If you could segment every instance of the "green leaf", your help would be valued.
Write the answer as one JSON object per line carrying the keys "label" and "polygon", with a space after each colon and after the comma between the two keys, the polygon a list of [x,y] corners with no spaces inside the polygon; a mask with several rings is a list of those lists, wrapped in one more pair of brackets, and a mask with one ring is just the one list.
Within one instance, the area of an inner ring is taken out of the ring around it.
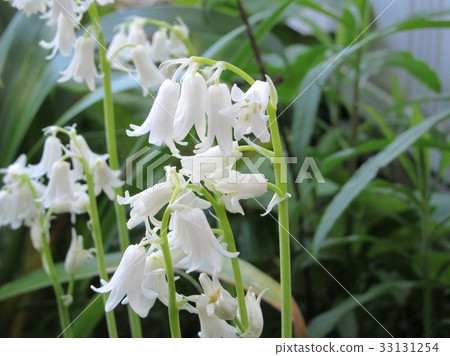
{"label": "green leaf", "polygon": [[413,287],[416,283],[407,281],[397,281],[395,282],[389,282],[376,285],[371,288],[366,292],[362,294],[354,295],[354,298],[349,298],[331,309],[317,316],[309,323],[308,328],[309,335],[312,337],[325,337],[328,333],[332,331],[340,320],[354,309],[361,306],[355,301],[355,299],[362,305],[383,295],[392,293],[401,290],[407,290]]}
{"label": "green leaf", "polygon": [[323,241],[333,226],[336,221],[359,193],[365,188],[376,175],[380,169],[386,166],[404,152],[427,131],[450,116],[450,111],[445,111],[444,113],[440,113],[425,120],[419,124],[409,129],[396,138],[390,145],[363,164],[346,184],[342,188],[327,208],[321,219],[314,236],[312,246],[315,255],[321,247]]}

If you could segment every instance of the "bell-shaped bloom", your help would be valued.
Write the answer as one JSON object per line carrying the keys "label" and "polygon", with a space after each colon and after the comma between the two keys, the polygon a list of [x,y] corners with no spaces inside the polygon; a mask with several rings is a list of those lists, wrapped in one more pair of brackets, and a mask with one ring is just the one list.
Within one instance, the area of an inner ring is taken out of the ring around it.
{"label": "bell-shaped bloom", "polygon": [[188,72],[183,78],[181,86],[181,93],[174,119],[174,136],[177,141],[184,139],[194,125],[200,139],[204,139],[206,128],[206,101],[207,87],[205,79],[197,72]]}
{"label": "bell-shaped bloom", "polygon": [[240,213],[244,216],[244,212],[238,200],[245,199],[255,198],[264,194],[267,190],[267,181],[263,174],[244,174],[230,169],[230,174],[226,177],[217,179],[212,179],[208,184],[212,185],[214,189],[224,194],[222,198],[228,211],[232,213]]}
{"label": "bell-shaped bloom", "polygon": [[39,13],[37,12],[43,13],[46,11],[47,7],[47,1],[45,0],[12,0],[11,5],[19,10],[23,10],[27,17],[28,17],[32,14]]}
{"label": "bell-shaped bloom", "polygon": [[212,269],[220,270],[221,264],[221,255],[231,258],[237,257],[239,253],[234,253],[228,252],[215,236],[202,209],[198,208],[191,209],[183,204],[178,207],[173,205],[174,210],[173,217],[173,230],[169,235],[169,244],[174,248],[180,245],[186,256],[179,264],[187,267],[187,273],[197,270],[203,261]]}
{"label": "bell-shaped bloom", "polygon": [[160,27],[153,35],[152,42],[150,48],[152,59],[156,62],[162,62],[170,58],[169,47],[170,44],[166,28]]}
{"label": "bell-shaped bloom", "polygon": [[143,95],[146,96],[149,88],[155,88],[161,84],[165,79],[165,78],[161,73],[154,63],[148,52],[148,49],[142,45],[139,45],[131,50],[133,61],[139,76],[143,90]]}
{"label": "bell-shaped bloom", "polygon": [[58,82],[65,82],[72,78],[79,83],[85,81],[91,91],[95,90],[95,77],[100,78],[100,76],[97,71],[94,59],[94,46],[95,40],[91,37],[85,38],[82,36],[77,38],[75,44],[75,53],[68,67],[61,73],[62,75]]}
{"label": "bell-shaped bloom", "polygon": [[154,303],[154,299],[150,299],[145,296],[142,290],[142,285],[147,254],[145,249],[137,245],[129,245],[125,251],[121,261],[116,271],[111,279],[108,283],[101,279],[103,286],[99,288],[91,287],[95,292],[102,293],[111,292],[105,305],[105,312],[111,311],[126,297],[125,303],[129,303],[131,307],[137,314],[143,318],[147,316],[150,309]]}
{"label": "bell-shaped bloom", "polygon": [[198,148],[196,153],[202,153],[207,151],[212,145],[215,137],[217,139],[217,143],[224,156],[230,156],[232,149],[232,129],[233,121],[230,117],[221,113],[221,110],[230,106],[231,106],[231,101],[230,92],[226,84],[221,83],[219,84],[210,86],[207,90],[206,109],[206,113],[208,117],[208,129],[207,136],[201,143],[196,146]]}
{"label": "bell-shaped bloom", "polygon": [[94,192],[97,197],[103,190],[110,200],[114,200],[115,194],[114,189],[122,186],[125,183],[119,179],[120,175],[120,171],[111,169],[104,160],[98,160],[95,164],[93,169]]}
{"label": "bell-shaped bloom", "polygon": [[144,26],[147,19],[139,17],[134,17],[132,22],[130,24],[128,30],[127,43],[130,44],[137,45],[135,46],[142,45],[146,46],[148,45],[147,36],[144,30]]}
{"label": "bell-shaped bloom", "polygon": [[53,164],[59,161],[62,157],[63,150],[63,146],[61,142],[57,137],[53,136],[48,136],[44,143],[44,147],[42,156],[39,164],[35,165],[31,165],[29,168],[29,175],[34,178],[37,178],[45,175],[49,178]]}
{"label": "bell-shaped bloom", "polygon": [[72,228],[72,237],[70,246],[66,255],[65,262],[64,267],[65,265],[65,271],[69,274],[73,275],[77,273],[85,262],[92,258],[91,251],[83,249],[83,236],[77,234],[74,228]]}
{"label": "bell-shaped bloom", "polygon": [[249,325],[247,329],[240,337],[247,338],[256,338],[260,337],[263,329],[264,323],[263,316],[260,304],[263,295],[265,291],[260,293],[257,298],[250,287],[245,298],[248,313]]}
{"label": "bell-shaped bloom", "polygon": [[[71,140],[69,143],[69,149],[71,154],[75,156],[79,156],[83,157],[86,161],[90,169],[92,169],[98,161],[105,161],[110,156],[107,154],[100,155],[93,152],[89,147],[84,137],[80,135],[75,135],[75,142]],[[84,169],[81,162],[78,158],[74,157],[72,160],[73,170],[73,174],[76,180],[84,179]]]}
{"label": "bell-shaped bloom", "polygon": [[58,51],[64,56],[71,56],[72,52],[72,48],[74,47],[76,40],[75,29],[73,24],[68,18],[61,13],[58,15],[57,28],[55,36],[51,42],[46,42],[42,40],[39,42],[40,46],[46,49],[52,49],[52,53],[45,58],[50,59],[54,57]]}
{"label": "bell-shaped bloom", "polygon": [[68,212],[76,214],[84,213],[89,203],[89,198],[86,193],[87,186],[76,183],[70,171],[70,165],[66,162],[57,162],[53,164],[47,188],[43,196],[38,200],[46,209],[53,208],[55,213],[63,213]]}
{"label": "bell-shaped bloom", "polygon": [[71,22],[73,26],[77,26],[81,20],[82,14],[77,4],[72,0],[56,0],[49,2],[50,9],[47,13],[42,16],[43,19],[47,19],[47,25],[52,26],[56,24],[58,20],[60,14],[64,15],[67,19],[67,20]]}
{"label": "bell-shaped bloom", "polygon": [[0,173],[4,174],[2,181],[6,184],[4,185],[15,183],[20,183],[22,179],[21,176],[24,175],[29,175],[29,168],[26,164],[27,159],[25,154],[21,154],[13,163],[6,168],[1,168]]}
{"label": "bell-shaped bloom", "polygon": [[127,62],[131,59],[131,53],[129,47],[122,47],[128,44],[128,38],[125,32],[125,26],[120,26],[119,32],[114,35],[108,47],[107,52],[107,57],[110,62],[112,67],[119,70],[129,69],[129,66]]}
{"label": "bell-shaped bloom", "polygon": [[199,337],[204,338],[236,338],[239,330],[218,317],[213,313],[208,313],[209,298],[203,294],[199,296],[194,296],[187,298],[196,303],[196,310],[198,314],[200,323],[200,332],[198,333]]}
{"label": "bell-shaped bloom", "polygon": [[218,278],[217,273],[213,273],[212,280],[205,273],[201,273],[199,279],[199,280],[204,292],[204,294],[208,299],[208,304],[206,305],[206,309],[208,316],[214,315],[223,320],[232,320],[236,317],[238,309],[238,303],[236,299],[232,297],[230,293],[222,287],[220,283]]}
{"label": "bell-shaped bloom", "polygon": [[[129,196],[128,190],[125,194],[125,197],[117,197],[118,204],[131,206],[130,218],[127,224],[128,229],[131,229],[148,219],[156,226],[160,226],[160,222],[153,217],[158,213],[161,208],[169,202],[173,194],[176,183],[171,166],[165,167],[166,173],[166,182],[158,183],[151,187],[133,196]],[[181,174],[178,179],[182,180]]]}
{"label": "bell-shaped bloom", "polygon": [[184,175],[188,176],[192,182],[196,184],[207,177],[212,175],[219,178],[227,177],[230,170],[238,159],[242,158],[242,154],[239,150],[238,142],[233,142],[231,154],[230,156],[224,156],[218,145],[214,146],[205,152],[194,156],[182,157],[181,162],[182,169],[179,171]]}
{"label": "bell-shaped bloom", "polygon": [[49,230],[49,223],[47,219],[46,224],[43,229],[38,215],[37,215],[26,224],[30,229],[30,236],[33,247],[38,251],[40,251],[43,247],[43,233],[45,233],[45,238],[47,239],[47,243],[49,243],[49,234],[47,233]]}
{"label": "bell-shaped bloom", "polygon": [[267,127],[268,116],[266,112],[269,101],[271,89],[269,83],[257,80],[245,94],[241,89],[234,85],[231,92],[231,99],[236,103],[231,106],[221,110],[221,113],[234,120],[234,136],[236,140],[240,140],[244,135],[252,133],[262,142],[268,142],[270,139],[270,134]]}
{"label": "bell-shaped bloom", "polygon": [[189,53],[185,45],[179,36],[174,32],[176,31],[180,33],[184,38],[188,38],[189,34],[189,29],[179,17],[178,21],[179,23],[173,26],[175,31],[170,31],[169,38],[169,53],[176,57],[186,56]]}
{"label": "bell-shaped bloom", "polygon": [[175,147],[173,127],[174,123],[174,117],[176,110],[180,92],[180,87],[179,83],[166,79],[162,84],[158,92],[152,107],[147,118],[141,126],[131,124],[130,127],[133,131],[127,130],[127,135],[132,137],[141,136],[149,133],[149,143],[159,146],[163,143],[167,145],[173,154],[178,154],[179,150]]}

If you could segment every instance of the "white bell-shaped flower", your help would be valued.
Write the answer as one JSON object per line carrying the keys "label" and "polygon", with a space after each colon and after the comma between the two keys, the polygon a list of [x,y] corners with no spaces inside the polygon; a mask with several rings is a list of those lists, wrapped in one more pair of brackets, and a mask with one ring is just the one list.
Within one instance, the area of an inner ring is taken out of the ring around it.
{"label": "white bell-shaped flower", "polygon": [[48,136],[44,144],[43,153],[39,164],[29,166],[30,171],[29,175],[34,178],[38,178],[44,175],[48,177],[50,176],[51,170],[54,163],[59,161],[62,157],[63,150],[63,146],[61,142],[57,137],[53,136]]}
{"label": "white bell-shaped flower", "polygon": [[75,53],[68,67],[61,73],[62,75],[58,82],[64,82],[72,79],[79,83],[85,81],[91,91],[95,90],[95,77],[100,78],[100,76],[97,71],[94,59],[94,46],[95,40],[91,37],[85,38],[83,36],[76,38],[75,47]]}
{"label": "white bell-shaped flower", "polygon": [[75,275],[80,269],[85,262],[92,258],[91,251],[83,249],[83,236],[77,234],[74,228],[72,228],[72,235],[71,242],[70,246],[66,255],[64,267],[65,267],[65,271],[69,274]]}
{"label": "white bell-shaped flower", "polygon": [[152,59],[156,62],[162,62],[170,58],[169,47],[170,44],[166,28],[160,27],[153,35],[153,36],[150,48],[151,54]]}
{"label": "white bell-shaped flower", "polygon": [[138,245],[129,245],[125,251],[121,261],[116,271],[111,279],[108,283],[101,279],[103,286],[99,288],[91,287],[95,292],[102,293],[111,292],[105,305],[105,312],[111,311],[126,297],[125,303],[129,303],[131,307],[137,314],[143,318],[147,316],[150,309],[154,303],[154,299],[150,299],[145,296],[142,290],[142,286],[145,264],[147,255],[146,250]]}
{"label": "white bell-shaped flower", "polygon": [[68,18],[61,13],[58,15],[57,28],[55,36],[51,42],[46,42],[42,40],[39,42],[40,46],[46,49],[52,49],[52,53],[45,58],[50,59],[54,57],[58,51],[64,56],[71,56],[72,52],[72,48],[74,47],[76,41],[75,28],[73,24]]}
{"label": "white bell-shaped flower", "polygon": [[256,338],[260,337],[263,329],[264,323],[263,316],[260,304],[263,295],[265,291],[260,293],[257,298],[250,287],[245,298],[248,313],[249,325],[246,331],[239,337],[248,338]]}
{"label": "white bell-shaped flower", "polygon": [[208,302],[206,309],[208,316],[214,315],[223,320],[232,320],[236,317],[238,309],[238,303],[236,299],[232,297],[230,293],[222,287],[220,283],[218,278],[217,273],[213,273],[212,280],[211,280],[206,273],[200,273],[199,281],[203,289],[205,297],[208,297]]}
{"label": "white bell-shaped flower", "polygon": [[[161,208],[169,202],[173,194],[176,184],[176,180],[173,176],[172,166],[165,167],[166,173],[166,182],[158,183],[151,187],[131,197],[128,192],[125,192],[125,197],[117,197],[118,204],[131,206],[130,218],[127,224],[128,229],[131,229],[148,219],[156,226],[160,226],[160,222],[153,217],[158,213]],[[178,179],[183,180],[182,176],[178,174]]]}
{"label": "white bell-shaped flower", "polygon": [[192,156],[182,157],[181,162],[182,169],[179,172],[189,177],[194,184],[198,183],[205,178],[211,175],[218,176],[220,171],[224,174],[220,178],[228,176],[230,170],[237,160],[241,158],[243,154],[240,151],[237,142],[233,142],[231,154],[230,156],[224,156],[218,145],[214,146],[207,150],[206,152]]}
{"label": "white bell-shaped flower", "polygon": [[227,251],[218,240],[213,233],[205,215],[202,209],[198,208],[191,209],[183,204],[178,207],[173,205],[174,210],[173,217],[173,230],[169,234],[169,244],[174,248],[180,245],[187,256],[178,264],[188,267],[187,273],[197,270],[203,261],[212,269],[220,270],[221,266],[221,255],[231,258],[237,257],[239,253],[232,253]]}
{"label": "white bell-shaped flower", "polygon": [[199,296],[195,296],[187,298],[196,303],[196,310],[198,314],[200,323],[200,332],[198,333],[199,337],[204,338],[233,338],[237,337],[238,329],[227,323],[226,321],[219,318],[213,313],[208,313],[209,298],[203,294]]}
{"label": "white bell-shaped flower", "polygon": [[[185,56],[189,53],[185,45],[179,36],[174,31],[170,31],[169,38],[169,53],[176,57],[180,57]],[[179,23],[174,25],[174,30],[178,31],[184,38],[188,38],[189,34],[189,29],[181,19],[182,18],[178,18]]]}
{"label": "white bell-shaped flower", "polygon": [[43,196],[38,200],[46,209],[53,208],[55,213],[62,213],[69,212],[75,214],[84,213],[89,203],[89,196],[86,194],[87,186],[76,183],[71,173],[69,164],[66,162],[57,162],[53,164],[47,188]]}
{"label": "white bell-shaped flower", "polygon": [[226,84],[221,83],[210,86],[207,90],[206,109],[206,113],[208,117],[208,129],[207,136],[201,143],[196,146],[198,148],[196,153],[202,153],[207,151],[212,145],[215,137],[217,139],[217,143],[224,156],[230,156],[232,149],[232,128],[233,122],[230,117],[221,113],[221,110],[230,106],[231,106],[231,101],[230,92]]}
{"label": "white bell-shaped flower", "polygon": [[137,45],[135,46],[141,45],[148,46],[147,36],[144,30],[144,26],[147,19],[139,17],[134,17],[132,22],[129,25],[128,31],[127,42],[128,44]]}
{"label": "white bell-shaped flower", "polygon": [[112,170],[107,164],[104,160],[98,160],[94,165],[93,170],[94,192],[97,197],[103,190],[110,200],[114,200],[115,194],[114,189],[120,187],[125,183],[119,179],[120,175],[121,174],[119,170]]}
{"label": "white bell-shaped flower", "polygon": [[207,87],[206,82],[202,75],[195,70],[191,70],[183,77],[181,87],[181,93],[174,119],[174,136],[177,141],[182,140],[186,137],[193,126],[195,126],[197,133],[200,139],[204,139],[206,128],[206,101]]}
{"label": "white bell-shaped flower", "polygon": [[45,0],[12,0],[11,5],[19,10],[23,10],[27,17],[28,17],[32,14],[39,13],[37,12],[43,13],[46,11],[47,7],[47,1]]}
{"label": "white bell-shaped flower", "polygon": [[245,199],[255,198],[264,194],[267,190],[267,180],[263,174],[244,174],[230,169],[229,176],[217,179],[211,179],[208,183],[216,190],[224,194],[222,198],[228,211],[232,213],[239,213],[244,215],[244,212],[238,200]]}
{"label": "white bell-shaped flower", "polygon": [[146,96],[149,88],[155,88],[161,84],[165,79],[154,63],[148,52],[148,49],[142,45],[139,45],[131,50],[133,61],[139,76],[143,90],[143,95]]}
{"label": "white bell-shaped flower", "polygon": [[121,25],[117,33],[113,37],[108,47],[107,52],[107,57],[110,62],[112,67],[119,70],[129,69],[129,66],[127,62],[131,59],[131,53],[129,47],[121,48],[129,43],[127,35],[125,33],[125,26]]}
{"label": "white bell-shaped flower", "polygon": [[147,118],[141,126],[131,124],[130,127],[133,131],[127,130],[127,135],[132,137],[141,136],[149,133],[149,143],[160,146],[164,143],[168,146],[173,154],[178,154],[179,150],[175,147],[174,140],[174,134],[173,129],[174,117],[176,110],[180,92],[180,87],[179,83],[166,79],[162,84],[158,92],[152,107]]}
{"label": "white bell-shaped flower", "polygon": [[245,94],[235,83],[231,91],[231,99],[236,103],[231,106],[221,110],[221,113],[236,121],[234,123],[234,136],[236,140],[240,140],[244,135],[252,133],[262,142],[266,142],[270,141],[270,134],[267,126],[268,116],[266,112],[269,101],[271,89],[269,83],[257,80],[249,89]]}
{"label": "white bell-shaped flower", "polygon": [[60,14],[64,15],[67,19],[67,20],[71,22],[73,26],[77,26],[81,19],[82,15],[78,6],[73,0],[54,0],[48,3],[51,9],[47,13],[42,16],[43,19],[47,19],[47,25],[52,26],[56,24],[58,20]]}
{"label": "white bell-shaped flower", "polygon": [[47,233],[49,229],[49,223],[47,219],[46,224],[43,229],[41,225],[40,220],[38,215],[36,215],[27,225],[30,229],[30,236],[33,247],[38,251],[40,251],[43,247],[43,233],[45,233],[45,237],[47,241],[48,244],[49,242],[49,234]]}

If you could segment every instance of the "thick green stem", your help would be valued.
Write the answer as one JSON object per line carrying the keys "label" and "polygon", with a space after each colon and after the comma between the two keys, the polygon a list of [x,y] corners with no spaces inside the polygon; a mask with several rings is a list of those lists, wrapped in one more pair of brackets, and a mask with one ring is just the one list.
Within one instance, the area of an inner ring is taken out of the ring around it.
{"label": "thick green stem", "polygon": [[[289,218],[288,203],[288,199],[283,199],[278,206],[279,247],[280,251],[280,280],[282,292],[282,308],[281,313],[282,333],[282,337],[288,338],[292,337],[292,324],[291,301],[291,272],[290,249]],[[281,140],[277,123],[275,95],[272,89],[270,102],[268,107],[269,123],[274,154],[277,159],[277,164],[274,164],[275,175],[276,179],[276,184],[284,196],[287,192],[287,168],[282,147]]]}
{"label": "thick green stem", "polygon": [[39,214],[39,223],[41,228],[42,248],[40,252],[45,265],[44,268],[51,279],[56,299],[60,325],[64,337],[74,337],[70,325],[70,317],[68,309],[63,303],[63,299],[64,291],[62,286],[58,279],[48,240],[48,233],[44,216],[42,212],[41,205],[36,200],[38,197],[36,192],[28,177],[24,176],[25,181],[29,188],[35,202],[36,209]]}
{"label": "thick green stem", "polygon": [[[220,221],[224,236],[224,240],[227,244],[227,250],[233,253],[237,252],[233,233],[223,204],[219,204],[213,196],[204,188],[199,191],[206,197],[213,207],[216,214]],[[236,293],[238,301],[240,313],[241,322],[245,330],[248,328],[249,324],[248,314],[245,299],[245,295],[239,263],[238,257],[231,258],[231,260],[235,282]]]}
{"label": "thick green stem", "polygon": [[[94,2],[89,7],[89,14],[93,23],[97,28],[101,69],[103,74],[102,83],[103,81],[104,98],[103,102],[104,114],[104,120],[106,135],[107,149],[109,156],[109,163],[112,170],[120,170],[117,147],[113,98],[111,83],[111,65],[107,58],[107,51],[102,28],[100,22],[100,18]],[[119,205],[115,199],[114,204],[122,253],[129,246],[130,242],[128,230],[126,224],[126,215],[125,206]],[[142,332],[140,320],[138,315],[134,312],[128,304],[129,320],[131,331],[133,337],[142,337]],[[119,196],[123,196],[123,192],[122,188],[115,188],[115,194]]]}
{"label": "thick green stem", "polygon": [[[91,226],[96,252],[100,276],[105,282],[108,278],[104,254],[102,236],[97,204],[96,197],[94,191],[93,175],[88,171],[87,162],[82,162],[85,169],[86,178],[90,202],[89,213],[91,220]],[[105,312],[109,336],[113,338],[119,337],[118,336],[114,313],[112,312]],[[103,300],[106,304],[107,297],[104,293],[103,296]]]}

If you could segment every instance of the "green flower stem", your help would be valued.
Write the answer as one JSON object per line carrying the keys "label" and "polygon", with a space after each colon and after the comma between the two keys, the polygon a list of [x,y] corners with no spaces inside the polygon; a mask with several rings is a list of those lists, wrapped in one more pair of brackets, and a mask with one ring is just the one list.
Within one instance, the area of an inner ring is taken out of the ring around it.
{"label": "green flower stem", "polygon": [[[282,337],[288,338],[292,337],[292,324],[291,301],[291,269],[290,246],[289,221],[288,199],[283,199],[278,206],[279,245],[280,253],[280,278],[282,293],[282,308],[281,312],[282,320]],[[281,191],[283,197],[287,192],[287,168],[282,147],[277,121],[276,108],[276,96],[272,88],[270,100],[268,107],[269,121],[269,125],[274,153],[277,158],[277,164],[274,164],[274,168],[276,180],[276,184]]]}
{"label": "green flower stem", "polygon": [[[107,58],[107,51],[102,28],[100,22],[100,18],[95,3],[92,3],[89,7],[89,14],[93,23],[97,27],[98,36],[97,40],[99,44],[100,62],[103,75],[102,82],[103,80],[104,99],[103,103],[104,111],[104,119],[106,134],[107,149],[109,156],[109,163],[112,170],[120,170],[117,147],[114,111],[113,96],[111,86],[111,66]],[[128,230],[126,224],[126,216],[125,207],[118,204],[115,199],[114,203],[121,248],[123,253],[130,243]],[[128,304],[128,314],[131,331],[133,337],[142,337],[142,330],[139,317]],[[123,196],[123,192],[122,188],[114,188],[115,195]]]}
{"label": "green flower stem", "polygon": [[56,299],[60,325],[64,337],[73,337],[73,333],[70,324],[70,318],[68,308],[64,306],[62,297],[65,294],[62,286],[58,279],[48,240],[48,232],[46,228],[45,220],[40,203],[36,201],[38,197],[36,192],[27,175],[23,177],[30,190],[35,203],[36,210],[39,214],[39,223],[41,228],[42,244],[42,249],[40,252],[45,264],[44,268],[51,279]]}
{"label": "green flower stem", "polygon": [[[83,158],[82,162],[85,171],[90,203],[89,209],[89,213],[91,220],[92,231],[96,252],[100,277],[107,282],[108,278],[104,254],[102,236],[96,198],[94,190],[93,176],[89,169],[85,160]],[[118,336],[114,313],[112,312],[105,312],[109,336],[116,339]],[[107,296],[103,293],[103,301],[106,305]]]}
{"label": "green flower stem", "polygon": [[174,191],[170,202],[164,213],[161,225],[161,232],[160,236],[161,242],[161,247],[163,254],[168,285],[169,297],[168,309],[171,334],[173,338],[181,338],[181,334],[179,318],[179,310],[176,299],[176,292],[174,272],[168,239],[168,227],[170,215],[173,211],[171,207],[177,196],[181,191],[180,185],[178,184]]}
{"label": "green flower stem", "polygon": [[[224,235],[224,240],[227,244],[228,251],[234,253],[237,251],[233,234],[226,212],[224,205],[218,203],[216,199],[211,195],[212,194],[203,187],[200,191],[212,205],[216,214],[220,221]],[[247,308],[245,300],[245,295],[239,263],[238,257],[231,258],[231,260],[235,282],[236,293],[239,306],[241,322],[245,330],[249,327],[249,322]]]}
{"label": "green flower stem", "polygon": [[229,70],[233,72],[245,80],[251,85],[256,81],[249,75],[246,72],[235,66],[230,63],[226,62],[218,61],[202,57],[191,57],[190,59],[194,62],[201,64],[204,64],[212,66],[218,63],[221,63],[225,69]]}

